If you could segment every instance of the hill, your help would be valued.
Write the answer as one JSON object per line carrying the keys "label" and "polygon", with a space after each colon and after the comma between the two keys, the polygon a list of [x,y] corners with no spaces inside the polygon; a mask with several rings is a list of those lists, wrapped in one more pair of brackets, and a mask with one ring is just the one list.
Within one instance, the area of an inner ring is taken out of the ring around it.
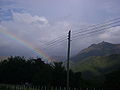
{"label": "hill", "polygon": [[70,59],[74,62],[75,62],[85,59],[92,56],[107,56],[113,54],[120,54],[120,44],[114,44],[106,42],[103,41],[103,42],[97,44],[93,44],[87,48],[86,48],[81,51],[75,56]]}
{"label": "hill", "polygon": [[97,44],[93,44],[87,48],[86,48],[81,51],[75,56],[71,58],[71,59],[73,63],[71,65],[72,69],[76,72],[80,71],[81,73],[82,71],[83,76],[86,77],[90,78],[96,76],[100,76],[104,74],[109,73],[120,68],[120,44],[114,44],[106,42],[103,41],[103,42]]}
{"label": "hill", "polygon": [[84,77],[88,77],[89,76],[90,77],[97,76],[112,72],[113,71],[118,69],[119,67],[120,69],[120,54],[112,54],[114,55],[104,56],[93,56],[78,62],[79,63],[75,63],[73,67],[72,67],[74,71],[78,72],[78,71],[82,72]]}

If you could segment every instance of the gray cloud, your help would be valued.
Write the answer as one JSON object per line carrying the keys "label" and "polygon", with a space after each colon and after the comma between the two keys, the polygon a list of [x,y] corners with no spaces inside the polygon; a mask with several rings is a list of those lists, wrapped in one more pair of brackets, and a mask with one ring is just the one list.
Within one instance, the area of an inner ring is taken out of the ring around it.
{"label": "gray cloud", "polygon": [[[41,49],[42,49],[47,53],[52,56],[56,56],[58,55],[65,56],[67,52],[66,53],[67,49],[67,35],[69,28],[71,28],[73,33],[77,28],[82,27],[89,26],[89,24],[87,24],[83,23],[83,24],[75,22],[70,22],[63,20],[65,21],[60,21],[52,22],[52,23],[46,18],[42,16],[42,17],[35,15],[37,16],[32,15],[29,13],[24,13],[12,12],[13,14],[13,21],[4,21],[1,23],[7,30],[7,32],[10,32],[14,34],[19,38],[27,41],[35,46],[36,48]],[[82,49],[90,45],[90,44],[99,42],[104,40],[107,41],[114,41],[113,44],[119,42],[117,41],[120,37],[119,37],[114,34],[119,33],[116,31],[119,31],[118,27],[114,27],[110,29],[108,29],[108,31],[92,35],[89,37],[85,36],[84,38],[82,37],[78,37],[78,39],[73,39],[72,42],[72,53],[70,54],[74,55],[80,51]],[[66,41],[62,42],[62,45],[60,42],[60,45],[56,43],[56,45],[52,47],[47,46],[47,44],[45,44],[45,43],[55,39],[56,38],[61,35],[62,36],[66,36],[64,39],[66,39]],[[17,50],[13,49],[14,52],[15,51],[20,52],[20,54],[23,52],[25,52],[25,49]],[[8,42],[5,44],[7,48],[7,44],[9,46],[11,42]],[[109,38],[111,37],[111,33],[114,37],[115,38]],[[15,43],[14,41],[13,45],[10,46],[13,46],[14,48]],[[28,54],[32,55],[32,50],[30,54],[30,51]],[[12,51],[11,48],[13,47],[9,48],[11,52]],[[16,47],[16,49],[19,48],[21,47]],[[41,22],[43,23],[38,23]],[[19,46],[18,43],[17,45]],[[115,43],[115,39],[116,41]],[[46,48],[47,47],[47,50]]]}
{"label": "gray cloud", "polygon": [[[64,21],[63,21],[49,22],[49,20],[47,18],[38,16],[33,16],[29,13],[20,13],[12,12],[13,14],[13,20],[8,22],[9,21],[2,21],[1,25],[5,27],[8,33],[9,32],[15,34],[18,38],[23,39],[29,42],[30,43],[31,43],[39,49],[39,48],[43,48],[46,52],[51,55],[56,55],[57,57],[58,53],[60,55],[66,55],[67,41],[67,40],[60,45],[58,44],[60,43],[57,44],[53,47],[49,47],[45,44],[43,43],[48,42],[56,38],[61,35],[62,36],[66,36],[64,39],[67,39],[67,36],[68,31],[71,27],[71,29],[75,29],[79,27],[80,26],[82,27],[86,25],[82,24],[72,22]],[[37,21],[43,22],[42,24]],[[9,43],[11,42],[7,43],[7,45],[11,44]],[[45,48],[47,47],[49,49],[44,49]],[[22,50],[19,51],[22,52]]]}
{"label": "gray cloud", "polygon": [[111,28],[106,30],[103,34],[99,35],[99,38],[112,43],[120,43],[119,38],[120,40],[120,26],[115,26],[117,27],[113,27]]}
{"label": "gray cloud", "polygon": [[[94,24],[105,21],[107,19],[112,18],[118,16],[119,10],[119,5],[117,5],[117,0],[113,3],[112,2],[114,1],[110,0],[105,0],[101,1],[97,0],[92,0],[90,3],[89,0],[76,0],[74,1],[70,0],[70,2],[61,0],[56,2],[47,0],[46,1],[36,0],[35,1],[31,0],[27,1],[21,0],[20,1],[10,0],[10,2],[14,2],[15,3],[5,3],[8,5],[3,5],[0,7],[5,8],[2,11],[4,18],[1,19],[2,22],[0,23],[2,27],[4,27],[7,32],[13,34],[19,38],[28,42],[32,44],[33,46],[46,52],[48,55],[55,56],[61,55],[62,56],[66,56],[67,46],[67,34],[70,29],[71,29],[73,34],[76,30],[80,31],[79,28],[83,28],[88,26],[92,24]],[[97,43],[102,41],[106,41],[114,43],[120,43],[119,40],[119,34],[118,36],[119,31],[119,27],[114,27],[110,29],[108,29],[104,32],[98,33],[93,34],[88,37],[85,35],[83,39],[83,37],[78,37],[78,39],[72,39],[71,55],[74,55],[84,48],[88,46],[93,43]],[[7,55],[17,55],[35,56],[38,55],[25,46],[5,35],[3,35],[0,31],[0,43],[1,41],[0,47],[0,51],[1,49],[0,55],[6,54]],[[65,36],[66,41],[57,44],[56,43],[54,47],[48,47],[47,43],[46,45],[45,43],[50,41],[60,36]],[[10,17],[13,19],[7,20],[3,19],[8,18]],[[9,13],[4,13],[3,14],[4,11],[8,12],[9,10]],[[21,9],[22,6],[25,9]],[[54,3],[49,3],[49,2],[53,2]],[[5,2],[9,1],[5,0]]]}

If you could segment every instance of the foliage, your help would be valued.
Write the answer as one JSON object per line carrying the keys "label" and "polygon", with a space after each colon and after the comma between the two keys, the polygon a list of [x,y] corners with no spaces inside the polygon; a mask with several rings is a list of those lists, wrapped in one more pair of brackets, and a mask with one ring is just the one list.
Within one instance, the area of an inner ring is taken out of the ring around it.
{"label": "foliage", "polygon": [[96,56],[90,57],[82,61],[77,62],[79,63],[74,64],[73,69],[73,70],[77,72],[81,72],[85,75],[83,76],[87,76],[87,78],[89,74],[89,78],[91,74],[91,78],[93,76],[98,76],[103,74],[108,73],[115,70],[120,67],[119,64],[120,66],[120,54],[112,54],[114,55],[104,56]]}
{"label": "foliage", "polygon": [[[46,86],[47,84],[47,87],[52,86],[60,86],[65,87],[66,85],[66,68],[64,67],[62,62],[53,62],[53,64],[48,64],[41,60],[41,58],[33,59],[27,59],[23,57],[15,56],[17,57],[9,57],[9,58],[5,60],[0,62],[0,83],[9,84],[16,84],[23,85],[21,84],[33,85]],[[70,82],[71,80],[70,86],[73,87],[73,85],[77,86],[79,87],[77,83],[81,81],[80,80],[81,74],[79,73],[74,73],[71,69],[70,72]],[[74,81],[77,80],[78,82]]]}
{"label": "foliage", "polygon": [[[23,57],[15,56],[17,57],[11,57],[5,60],[0,62],[0,83],[9,84],[19,85],[34,86],[43,86],[47,87],[47,89],[51,88],[51,86],[56,87],[62,87],[60,88],[66,87],[66,69],[63,64],[62,62],[53,62],[53,64],[48,64],[41,60],[41,58],[33,59],[27,59]],[[98,87],[96,88],[102,87],[106,88],[107,87],[112,87],[110,88],[118,87],[119,89],[120,80],[119,75],[120,77],[120,69],[117,70],[117,71],[112,70],[111,74],[109,71],[101,76],[94,77],[93,79],[89,79],[87,80],[82,78],[83,73],[79,72],[72,72],[74,71],[70,70],[70,87],[75,88],[93,88]],[[102,69],[99,68],[100,73],[104,68],[105,68],[112,65],[112,63],[114,64],[120,60],[120,56],[115,54],[116,55],[112,55],[103,57],[97,57],[93,59],[90,59],[92,60],[87,62],[90,62],[84,65],[91,64],[91,67],[96,65],[96,67],[98,66],[102,68]],[[7,87],[3,87],[1,88],[5,88]],[[82,62],[83,64],[85,63],[83,62]],[[91,61],[93,60],[94,62]],[[102,64],[103,62],[103,66]],[[116,68],[114,69],[116,70]],[[104,76],[104,80],[103,78]]]}
{"label": "foliage", "polygon": [[120,67],[119,69],[110,73],[106,74],[105,75],[106,78],[104,83],[104,87],[108,87],[112,88],[117,87],[115,88],[120,88]]}

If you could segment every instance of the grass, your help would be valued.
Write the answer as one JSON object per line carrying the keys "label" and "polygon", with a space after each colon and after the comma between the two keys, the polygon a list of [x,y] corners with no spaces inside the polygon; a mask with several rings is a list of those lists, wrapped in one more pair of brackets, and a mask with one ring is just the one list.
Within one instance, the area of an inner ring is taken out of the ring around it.
{"label": "grass", "polygon": [[36,88],[28,87],[27,87],[23,85],[24,86],[19,85],[15,86],[16,85],[9,85],[1,84],[0,86],[0,90],[38,90]]}

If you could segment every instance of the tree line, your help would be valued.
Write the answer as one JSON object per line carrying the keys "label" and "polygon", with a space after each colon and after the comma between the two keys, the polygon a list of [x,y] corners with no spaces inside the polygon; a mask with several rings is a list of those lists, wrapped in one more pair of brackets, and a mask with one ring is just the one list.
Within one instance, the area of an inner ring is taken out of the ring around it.
{"label": "tree line", "polygon": [[[7,59],[0,62],[0,83],[9,84],[26,84],[26,83],[30,85],[33,84],[31,85],[47,86],[45,85],[50,86],[59,86],[66,87],[66,68],[64,67],[62,62],[54,62],[51,64],[45,63],[45,62],[40,59],[42,58],[32,59],[34,58],[30,59],[27,59],[23,57],[18,57],[20,56],[12,57],[12,56]],[[70,71],[70,83],[71,81],[70,86],[73,87],[79,87],[80,85],[81,78],[81,74],[80,72],[74,73],[71,69]]]}
{"label": "tree line", "polygon": [[[65,67],[62,62],[45,63],[41,58],[33,59],[35,58],[27,59],[25,57],[21,57],[17,56],[13,57],[12,56],[7,59],[0,62],[0,83],[3,84],[10,84],[23,85],[27,84],[28,85],[45,86],[50,87],[50,86],[57,87],[57,86],[66,87],[66,74],[67,72]],[[120,88],[119,83],[120,85],[120,69],[118,70],[108,74],[104,75],[104,78],[102,82],[100,81],[103,79],[100,79],[86,80],[82,78],[82,73],[80,72],[73,72],[71,69],[70,72],[70,87],[76,87],[74,88],[84,87],[82,88],[91,87],[116,87]]]}

